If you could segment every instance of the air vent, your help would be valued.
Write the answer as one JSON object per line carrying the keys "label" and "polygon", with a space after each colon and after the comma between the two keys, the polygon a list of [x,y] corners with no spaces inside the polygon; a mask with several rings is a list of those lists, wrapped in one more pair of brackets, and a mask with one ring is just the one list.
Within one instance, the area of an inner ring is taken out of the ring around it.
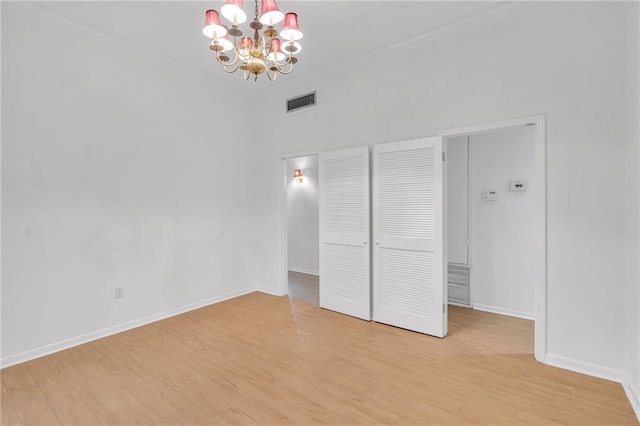
{"label": "air vent", "polygon": [[310,93],[293,98],[287,100],[287,112],[291,112],[300,109],[316,105],[316,91]]}
{"label": "air vent", "polygon": [[470,269],[468,265],[452,263],[448,263],[448,300],[449,304],[470,307]]}

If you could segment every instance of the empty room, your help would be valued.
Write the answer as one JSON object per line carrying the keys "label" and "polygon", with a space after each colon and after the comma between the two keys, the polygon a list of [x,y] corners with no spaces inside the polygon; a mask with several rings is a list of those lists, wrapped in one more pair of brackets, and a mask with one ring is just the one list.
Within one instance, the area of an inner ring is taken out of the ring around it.
{"label": "empty room", "polygon": [[262,424],[639,424],[640,415],[640,3],[636,1],[331,1],[295,0],[123,1],[1,1],[1,161],[0,420],[1,425]]}

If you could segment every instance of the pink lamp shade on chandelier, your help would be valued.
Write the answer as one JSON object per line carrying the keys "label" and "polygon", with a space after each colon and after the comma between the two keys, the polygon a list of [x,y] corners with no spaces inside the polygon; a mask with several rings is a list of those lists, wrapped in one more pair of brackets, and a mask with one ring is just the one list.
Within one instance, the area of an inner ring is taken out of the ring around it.
{"label": "pink lamp shade on chandelier", "polygon": [[299,40],[303,38],[303,34],[300,30],[298,22],[298,17],[296,13],[289,12],[285,15],[283,28],[280,33],[282,38],[287,41],[295,41]]}
{"label": "pink lamp shade on chandelier", "polygon": [[272,38],[269,48],[269,59],[273,61],[283,61],[286,59],[286,55],[282,52],[281,47],[281,41],[277,38]]}
{"label": "pink lamp shade on chandelier", "polygon": [[227,29],[221,24],[219,16],[217,10],[207,10],[205,18],[205,25],[202,31],[205,36],[212,39],[216,38],[220,38],[224,37],[227,33]]}
{"label": "pink lamp shade on chandelier", "polygon": [[[291,73],[295,64],[299,62],[299,58],[295,55],[300,52],[302,47],[300,43],[303,35],[299,25],[297,13],[289,12],[285,14],[280,10],[276,0],[251,0],[250,14],[244,11],[244,0],[220,0],[221,8],[216,10],[212,9],[206,10],[203,34],[210,39],[209,49],[213,52],[217,61],[223,68],[225,72],[230,74],[240,70],[245,80],[252,78],[256,81],[261,73],[273,82],[278,75],[287,75]],[[249,25],[249,31],[241,28],[241,24]],[[300,181],[302,176],[299,169]],[[257,7],[261,4],[261,10]],[[224,19],[224,25],[220,22]]]}
{"label": "pink lamp shade on chandelier", "polygon": [[253,40],[249,37],[243,37],[240,42],[239,49],[242,50],[251,50],[253,47]]}
{"label": "pink lamp shade on chandelier", "polygon": [[224,17],[230,22],[235,25],[241,24],[247,21],[247,16],[243,9],[243,0],[226,0],[225,4],[221,8],[221,12]]}
{"label": "pink lamp shade on chandelier", "polygon": [[275,0],[261,0],[261,9],[262,13],[260,19],[259,19],[262,24],[270,26],[274,25],[278,23],[284,19],[284,14],[280,10],[277,5]]}

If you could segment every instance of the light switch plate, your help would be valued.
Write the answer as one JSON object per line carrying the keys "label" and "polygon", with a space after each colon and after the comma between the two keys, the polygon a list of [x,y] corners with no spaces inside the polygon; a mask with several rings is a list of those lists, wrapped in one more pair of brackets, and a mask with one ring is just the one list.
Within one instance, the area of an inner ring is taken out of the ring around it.
{"label": "light switch plate", "polygon": [[494,189],[489,189],[491,190],[486,190],[482,192],[482,200],[485,201],[496,201],[500,198],[499,197],[498,191]]}
{"label": "light switch plate", "polygon": [[512,191],[525,191],[528,189],[528,185],[526,181],[521,179],[515,179],[510,181],[509,185],[509,189]]}

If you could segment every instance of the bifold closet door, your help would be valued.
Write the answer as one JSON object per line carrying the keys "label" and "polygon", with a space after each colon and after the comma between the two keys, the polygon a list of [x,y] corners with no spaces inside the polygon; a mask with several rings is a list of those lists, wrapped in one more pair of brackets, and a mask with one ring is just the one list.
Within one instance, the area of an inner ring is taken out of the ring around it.
{"label": "bifold closet door", "polygon": [[322,153],[319,154],[319,169],[320,191],[319,203],[320,213],[320,261],[319,298],[321,307],[367,320],[371,319],[370,253],[369,245],[370,225],[369,169],[369,149],[367,146]]}
{"label": "bifold closet door", "polygon": [[432,137],[423,139],[381,144],[374,146],[373,175],[373,276],[373,320],[380,322],[444,338],[447,331],[446,312],[445,259],[443,232],[444,218],[442,137]]}

